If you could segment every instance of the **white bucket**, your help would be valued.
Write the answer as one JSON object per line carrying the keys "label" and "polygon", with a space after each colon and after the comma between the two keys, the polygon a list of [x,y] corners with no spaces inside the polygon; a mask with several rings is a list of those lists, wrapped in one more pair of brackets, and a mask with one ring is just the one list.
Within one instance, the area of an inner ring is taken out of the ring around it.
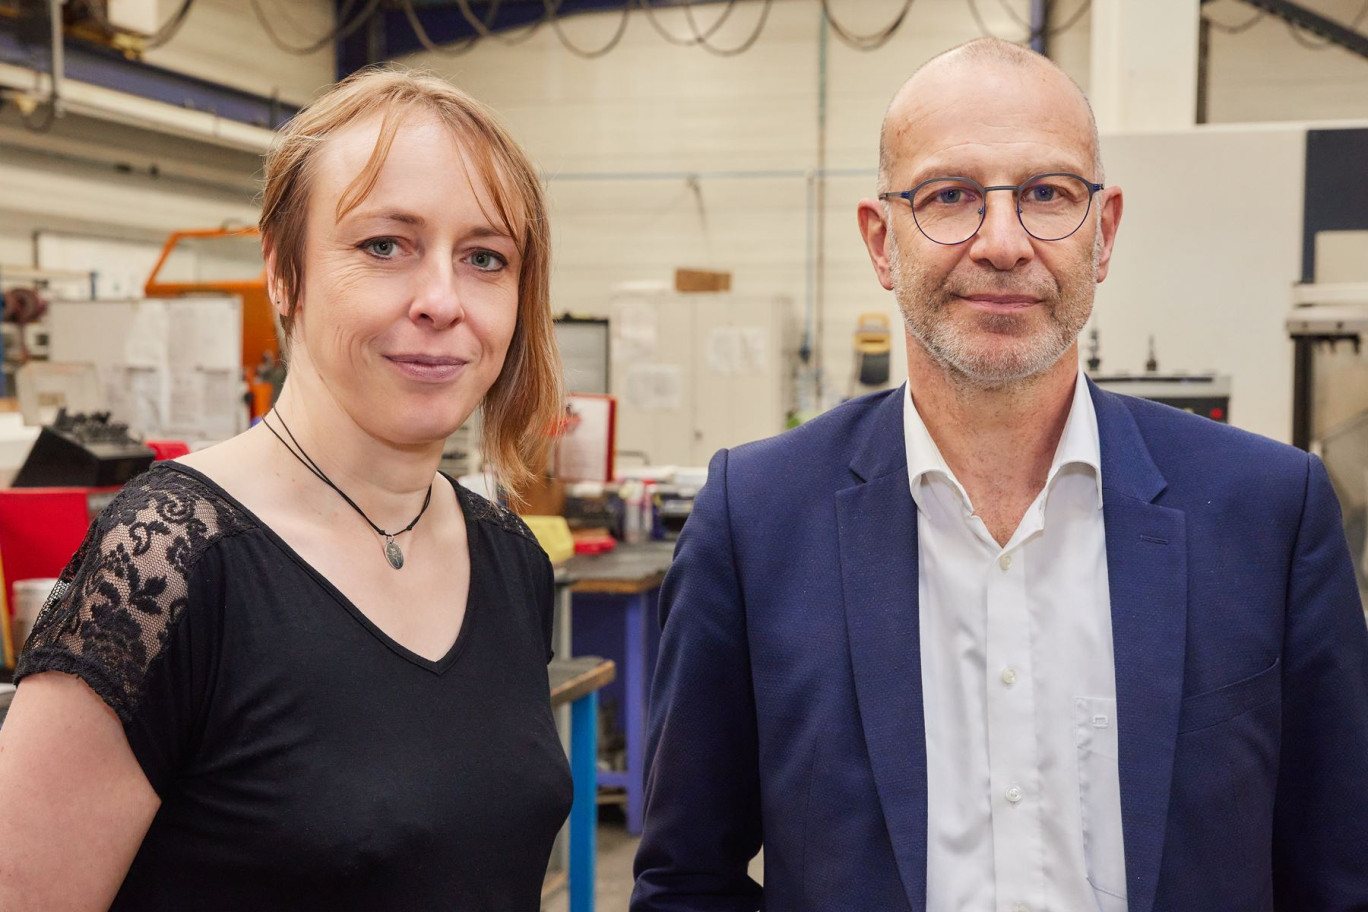
{"label": "white bucket", "polygon": [[59,581],[54,578],[35,578],[14,581],[14,595],[12,630],[16,653],[20,651],[30,635],[38,614]]}

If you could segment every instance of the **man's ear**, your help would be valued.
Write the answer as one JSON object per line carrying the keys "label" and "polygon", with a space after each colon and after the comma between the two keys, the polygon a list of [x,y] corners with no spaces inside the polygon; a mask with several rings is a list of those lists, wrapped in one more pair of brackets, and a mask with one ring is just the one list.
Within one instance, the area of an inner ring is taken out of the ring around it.
{"label": "man's ear", "polygon": [[877,199],[865,199],[858,204],[857,215],[860,233],[864,241],[877,277],[885,289],[892,290],[893,284],[888,255],[888,245],[891,240],[885,205]]}
{"label": "man's ear", "polygon": [[1120,187],[1109,187],[1099,192],[1101,209],[1100,227],[1102,242],[1096,270],[1096,281],[1100,283],[1106,278],[1117,232],[1121,219],[1123,207],[1123,195]]}

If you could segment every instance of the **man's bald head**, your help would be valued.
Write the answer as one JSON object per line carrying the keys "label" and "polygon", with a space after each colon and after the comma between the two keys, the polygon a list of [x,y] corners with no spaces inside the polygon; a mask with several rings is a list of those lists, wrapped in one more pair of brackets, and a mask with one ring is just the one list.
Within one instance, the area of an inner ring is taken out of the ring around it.
{"label": "man's bald head", "polygon": [[1083,91],[1060,67],[1048,58],[1022,46],[996,38],[981,38],[941,53],[927,61],[913,73],[900,88],[889,105],[881,129],[879,163],[880,188],[897,189],[889,186],[895,154],[895,137],[919,106],[938,100],[928,96],[940,94],[937,88],[949,78],[973,78],[974,74],[989,68],[1017,69],[1053,85],[1069,103],[1077,104],[1090,134],[1093,169],[1092,180],[1104,182],[1099,136],[1092,109]]}

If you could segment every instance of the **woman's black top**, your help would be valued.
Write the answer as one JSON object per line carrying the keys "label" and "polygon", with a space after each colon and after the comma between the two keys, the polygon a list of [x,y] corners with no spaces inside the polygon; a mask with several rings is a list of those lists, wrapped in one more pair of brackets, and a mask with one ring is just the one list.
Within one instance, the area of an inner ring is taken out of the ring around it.
{"label": "woman's black top", "polygon": [[456,485],[468,533],[471,579],[463,628],[446,657],[427,661],[389,638],[275,534],[210,479],[182,465],[161,462],[129,483],[97,520],[38,619],[15,677],[55,670],[80,676],[118,714],[135,756],[162,802],[114,904],[115,910],[536,910],[551,846],[572,802],[571,780],[549,705],[548,677],[553,595],[550,563],[521,520]]}

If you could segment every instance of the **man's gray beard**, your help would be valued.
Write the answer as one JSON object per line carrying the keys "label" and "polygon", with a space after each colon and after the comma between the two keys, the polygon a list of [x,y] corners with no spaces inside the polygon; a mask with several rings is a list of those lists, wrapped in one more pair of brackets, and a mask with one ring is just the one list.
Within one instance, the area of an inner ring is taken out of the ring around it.
{"label": "man's gray beard", "polygon": [[[889,265],[896,299],[908,330],[953,382],[987,390],[1022,385],[1052,368],[1074,343],[1090,316],[1095,292],[1095,272],[1101,253],[1101,235],[1098,231],[1090,260],[1072,276],[1066,276],[1068,290],[1061,288],[1058,279],[1020,280],[1007,273],[986,271],[972,287],[955,288],[953,274],[939,284],[928,278],[928,271],[920,262],[902,264],[895,238],[889,238]],[[1023,336],[1013,333],[1020,323],[1013,315],[977,314],[973,326],[945,319],[945,311],[957,292],[970,293],[1030,294],[1045,303],[1048,323],[1045,331]],[[1007,344],[990,349],[974,341],[988,331]]]}

